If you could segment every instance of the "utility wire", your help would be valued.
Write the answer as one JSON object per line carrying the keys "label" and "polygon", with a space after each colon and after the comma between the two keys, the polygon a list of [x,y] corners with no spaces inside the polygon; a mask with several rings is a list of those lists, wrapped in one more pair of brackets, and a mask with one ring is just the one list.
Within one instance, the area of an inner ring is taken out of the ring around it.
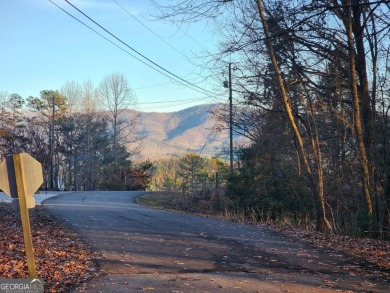
{"label": "utility wire", "polygon": [[[89,29],[97,34],[101,37],[127,54],[136,59],[145,65],[165,76],[172,80],[173,81],[183,86],[188,87],[188,85],[181,82],[168,75],[164,72],[159,70],[160,69],[155,68],[141,59],[131,53],[118,45],[85,23],[77,18],[55,3],[51,0],[49,0],[51,3],[68,15]],[[200,93],[204,93],[196,89],[191,89]],[[202,99],[198,99],[198,100],[202,100],[205,98],[200,98]],[[168,83],[165,84],[171,84],[172,82]]]}
{"label": "utility wire", "polygon": [[183,102],[194,102],[202,100],[204,100],[208,99],[208,97],[204,97],[202,98],[189,99],[175,100],[167,101],[151,102],[137,103],[137,105],[156,104],[172,103]]}
{"label": "utility wire", "polygon": [[149,31],[153,34],[170,47],[174,50],[180,54],[188,61],[192,63],[192,61],[182,52],[178,50],[178,49],[168,42],[158,34],[156,33],[146,25],[134,15],[126,9],[120,4],[115,0],[111,0],[118,6],[130,16],[134,19]]}
{"label": "utility wire", "polygon": [[161,86],[166,85],[172,84],[174,82],[166,82],[168,83],[163,83],[151,85],[141,87],[135,88],[133,89],[136,90],[140,90],[149,88]]}
{"label": "utility wire", "polygon": [[[184,30],[181,25],[178,25],[177,22],[172,22],[175,26],[195,43],[205,52],[208,52],[208,49],[206,48],[199,42],[188,33],[188,31]],[[163,11],[158,4],[154,0],[150,0],[153,4],[155,8],[156,8],[160,11],[159,12],[163,14]],[[214,69],[210,68],[205,68],[208,69],[213,73],[213,76],[218,76],[221,74],[216,74]]]}
{"label": "utility wire", "polygon": [[173,107],[186,105],[190,105],[194,103],[195,102],[188,102],[182,103],[184,102],[177,102],[179,103],[175,103],[164,105],[156,105],[152,106],[152,105],[144,107],[139,102],[136,106],[141,105],[142,112],[143,111],[160,110],[162,109],[169,108],[171,112],[171,108]]}
{"label": "utility wire", "polygon": [[[174,50],[183,56],[189,62],[193,64],[193,61],[188,58],[184,53],[178,50],[178,49],[168,42],[158,34],[156,33],[146,25],[133,14],[127,10],[115,0],[111,0],[115,3],[123,10],[134,19],[148,30],[162,41],[172,48]],[[186,31],[180,26],[175,22],[173,24],[181,31],[186,35],[195,43],[205,51],[207,51],[207,49],[195,39]],[[162,11],[154,1],[151,1],[157,9],[161,12],[163,12]],[[212,69],[209,70],[215,74],[213,75],[218,75],[214,73]]]}
{"label": "utility wire", "polygon": [[[207,51],[207,49],[195,39],[187,32],[180,27],[182,26],[180,26],[175,22],[173,22],[179,30],[183,32],[186,35],[195,43],[201,48],[206,51]],[[163,13],[162,9],[159,6],[154,0],[151,0],[151,1],[156,8],[161,12],[159,13]]]}
{"label": "utility wire", "polygon": [[[126,53],[142,63],[151,68],[166,76],[171,79],[172,78],[164,73],[165,72],[160,71],[136,56],[132,54],[118,45],[88,25],[71,14],[55,3],[51,0],[48,1],[50,2],[65,13],[83,25],[103,38],[110,43]],[[180,83],[183,85],[185,84]]]}
{"label": "utility wire", "polygon": [[[61,10],[74,19],[97,34],[116,47],[144,64],[149,67],[155,70],[171,79],[172,78],[164,73],[165,72],[160,71],[144,61],[140,59],[116,44],[89,26],[85,23],[74,16],[55,3],[53,1],[49,0],[52,4],[56,6]],[[182,104],[184,101],[186,105],[187,104],[203,100],[206,100],[210,97],[204,97],[202,98],[186,99],[182,100],[178,100],[159,102],[153,102],[137,103],[140,105],[161,104],[170,104],[165,107],[171,107],[174,102],[176,106],[176,103]],[[135,90],[164,85],[171,84],[173,83],[171,82],[167,83],[166,83],[155,85],[147,86],[136,89]],[[175,82],[177,82],[184,86],[187,86],[177,81]],[[161,108],[161,106],[158,107]]]}
{"label": "utility wire", "polygon": [[[199,86],[184,79],[165,68],[155,62],[126,43],[105,28],[86,14],[78,8],[73,4],[67,0],[64,1],[67,3],[99,27],[114,38],[134,52],[138,55],[163,71],[179,80],[188,85],[192,87],[200,90],[204,92],[210,93],[215,96],[216,96],[216,94]],[[49,1],[53,3],[51,0],[49,0]]]}

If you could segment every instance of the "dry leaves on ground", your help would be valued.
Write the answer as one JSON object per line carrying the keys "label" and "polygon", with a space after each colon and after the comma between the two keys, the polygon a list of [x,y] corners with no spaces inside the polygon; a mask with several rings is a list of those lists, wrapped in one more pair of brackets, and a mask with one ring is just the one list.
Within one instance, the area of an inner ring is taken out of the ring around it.
{"label": "dry leaves on ground", "polygon": [[[87,246],[73,233],[68,230],[52,217],[47,212],[43,207],[38,206],[29,210],[36,266],[38,277],[44,279],[45,287],[45,292],[67,292],[77,284],[81,283],[96,274],[97,269],[92,260],[92,255]],[[0,278],[29,278],[25,254],[23,235],[20,218],[20,213],[7,204],[0,204]]]}
{"label": "dry leaves on ground", "polygon": [[341,252],[351,257],[364,260],[386,270],[390,270],[390,240],[365,238],[341,235],[327,234],[314,231],[290,227],[285,227],[275,229],[285,235],[297,239],[298,239],[319,248],[330,249]]}
{"label": "dry leaves on ground", "polygon": [[[364,238],[340,235],[320,233],[316,231],[293,227],[284,225],[278,226],[271,224],[259,224],[258,222],[248,221],[244,214],[239,215],[227,213],[222,214],[202,213],[198,213],[208,217],[216,217],[228,220],[240,222],[252,225],[257,225],[278,231],[288,237],[294,238],[307,243],[313,246],[320,248],[330,249],[341,252],[352,257],[366,261],[386,270],[390,270],[390,240]],[[162,208],[189,212],[183,205],[176,204],[179,202],[178,198],[183,196],[179,194],[171,193],[151,193],[137,199],[139,203],[153,207]],[[195,206],[198,205],[194,202],[190,205]]]}

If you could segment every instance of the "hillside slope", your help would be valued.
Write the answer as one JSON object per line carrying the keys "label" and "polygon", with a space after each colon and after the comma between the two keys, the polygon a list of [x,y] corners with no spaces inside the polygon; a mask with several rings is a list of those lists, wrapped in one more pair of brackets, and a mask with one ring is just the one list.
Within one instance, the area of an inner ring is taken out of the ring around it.
{"label": "hillside slope", "polygon": [[126,115],[129,118],[139,115],[138,132],[143,138],[139,144],[140,148],[140,157],[136,159],[144,160],[149,159],[153,161],[160,159],[174,157],[179,157],[190,152],[199,153],[210,156],[225,153],[228,148],[228,131],[217,131],[215,128],[216,122],[211,113],[217,107],[224,107],[220,104],[205,104],[170,113],[144,112],[140,112],[132,110],[127,110]]}

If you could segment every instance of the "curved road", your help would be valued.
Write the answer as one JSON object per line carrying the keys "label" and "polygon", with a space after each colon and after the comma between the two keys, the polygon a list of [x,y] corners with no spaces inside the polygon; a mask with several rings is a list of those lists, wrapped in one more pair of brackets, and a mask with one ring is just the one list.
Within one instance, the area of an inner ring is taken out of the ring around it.
{"label": "curved road", "polygon": [[346,257],[331,251],[320,251],[290,240],[267,229],[201,217],[146,208],[135,203],[134,198],[143,192],[78,192],[56,196],[47,200],[42,204],[57,218],[64,221],[90,245],[94,253],[102,275],[89,281],[80,291],[87,292],[258,292],[384,292],[390,292],[390,282],[384,273],[361,265]]}

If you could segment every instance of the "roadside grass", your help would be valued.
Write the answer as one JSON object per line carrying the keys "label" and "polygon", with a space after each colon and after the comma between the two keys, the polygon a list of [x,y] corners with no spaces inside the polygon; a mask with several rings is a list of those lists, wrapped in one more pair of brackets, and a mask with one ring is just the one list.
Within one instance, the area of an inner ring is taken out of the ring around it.
{"label": "roadside grass", "polygon": [[178,192],[151,192],[144,195],[135,199],[137,203],[159,209],[179,211],[205,215],[213,213],[210,196],[208,195],[185,194]]}
{"label": "roadside grass", "polygon": [[171,193],[164,193],[160,192],[162,193],[149,193],[142,196],[136,198],[136,202],[140,204],[149,206],[154,208],[163,209],[173,209],[174,207],[172,204],[172,199],[178,198],[177,197],[177,196]]}

